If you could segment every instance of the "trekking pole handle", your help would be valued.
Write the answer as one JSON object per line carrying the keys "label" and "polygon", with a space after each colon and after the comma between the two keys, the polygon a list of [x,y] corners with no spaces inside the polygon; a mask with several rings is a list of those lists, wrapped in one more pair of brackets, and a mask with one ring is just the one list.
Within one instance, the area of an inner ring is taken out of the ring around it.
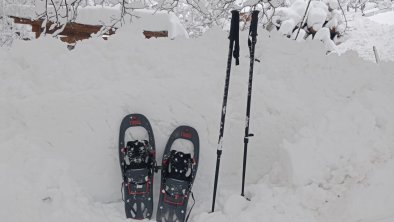
{"label": "trekking pole handle", "polygon": [[261,11],[255,10],[252,12],[252,16],[250,28],[250,36],[255,39],[256,39],[257,33],[258,17],[258,16],[260,12]]}

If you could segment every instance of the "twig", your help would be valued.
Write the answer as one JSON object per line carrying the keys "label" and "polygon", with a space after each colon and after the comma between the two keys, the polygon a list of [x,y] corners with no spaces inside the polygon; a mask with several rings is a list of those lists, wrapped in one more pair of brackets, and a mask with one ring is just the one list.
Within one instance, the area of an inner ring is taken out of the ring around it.
{"label": "twig", "polygon": [[373,49],[375,57],[376,63],[379,64],[380,62],[380,60],[377,49],[374,45],[373,48]]}
{"label": "twig", "polygon": [[346,32],[346,31],[348,27],[348,24],[346,16],[344,11],[339,1],[340,0],[337,0],[339,6],[341,10],[345,20],[345,28],[343,32],[339,34],[342,35]]}

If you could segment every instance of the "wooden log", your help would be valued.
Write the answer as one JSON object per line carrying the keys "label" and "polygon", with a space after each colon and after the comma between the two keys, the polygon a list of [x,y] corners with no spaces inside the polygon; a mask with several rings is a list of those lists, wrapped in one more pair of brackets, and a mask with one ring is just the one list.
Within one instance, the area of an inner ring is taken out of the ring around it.
{"label": "wooden log", "polygon": [[69,44],[72,44],[78,41],[79,41],[90,38],[90,35],[84,35],[86,36],[80,35],[76,36],[61,36],[60,39],[62,42],[65,42]]}
{"label": "wooden log", "polygon": [[32,32],[36,33],[35,34],[35,37],[38,38],[39,38],[39,37],[41,33],[41,26],[36,24],[31,25],[32,27]]}
{"label": "wooden log", "polygon": [[159,37],[168,37],[168,31],[148,31],[144,30],[143,33],[145,37],[145,38],[150,39],[152,37],[158,38]]}

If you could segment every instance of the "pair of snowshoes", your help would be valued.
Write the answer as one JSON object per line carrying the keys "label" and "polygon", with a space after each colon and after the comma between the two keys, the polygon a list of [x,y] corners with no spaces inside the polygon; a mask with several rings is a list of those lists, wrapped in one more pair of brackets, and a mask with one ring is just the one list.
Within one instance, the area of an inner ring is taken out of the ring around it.
{"label": "pair of snowshoes", "polygon": [[158,167],[156,163],[156,149],[153,131],[149,121],[143,114],[130,114],[123,118],[120,128],[119,141],[119,157],[123,180],[122,187],[122,197],[125,203],[126,217],[134,219],[151,219],[153,212],[153,185],[154,173],[161,169],[161,180],[160,195],[156,217],[157,221],[162,222],[183,222],[188,219],[187,208],[189,198],[192,194],[191,190],[197,172],[199,153],[199,137],[197,131],[193,128],[189,126],[180,126],[175,129],[171,135],[166,145],[163,155],[162,166]]}

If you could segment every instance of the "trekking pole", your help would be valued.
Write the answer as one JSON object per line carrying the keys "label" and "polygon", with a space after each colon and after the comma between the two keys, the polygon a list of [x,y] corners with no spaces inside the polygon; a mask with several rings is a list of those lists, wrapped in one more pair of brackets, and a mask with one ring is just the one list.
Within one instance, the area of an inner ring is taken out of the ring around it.
{"label": "trekking pole", "polygon": [[259,11],[256,10],[252,12],[251,26],[250,24],[250,26],[248,43],[250,54],[250,68],[249,73],[248,92],[247,99],[246,120],[245,125],[244,148],[243,166],[242,181],[242,185],[241,196],[244,196],[244,192],[245,176],[246,172],[247,150],[249,138],[253,136],[254,135],[249,133],[250,110],[251,106],[252,85],[253,77],[254,57],[256,41],[257,31],[258,17]]}
{"label": "trekking pole", "polygon": [[214,186],[213,195],[212,208],[212,212],[214,212],[218,180],[219,173],[220,161],[223,145],[223,136],[224,132],[225,120],[227,105],[227,99],[229,87],[230,76],[232,61],[232,55],[236,61],[236,65],[239,65],[239,11],[233,9],[232,13],[231,26],[230,28],[229,41],[230,39],[229,48],[227,66],[225,84],[223,100],[221,112],[221,119],[219,137],[218,142],[217,157]]}

